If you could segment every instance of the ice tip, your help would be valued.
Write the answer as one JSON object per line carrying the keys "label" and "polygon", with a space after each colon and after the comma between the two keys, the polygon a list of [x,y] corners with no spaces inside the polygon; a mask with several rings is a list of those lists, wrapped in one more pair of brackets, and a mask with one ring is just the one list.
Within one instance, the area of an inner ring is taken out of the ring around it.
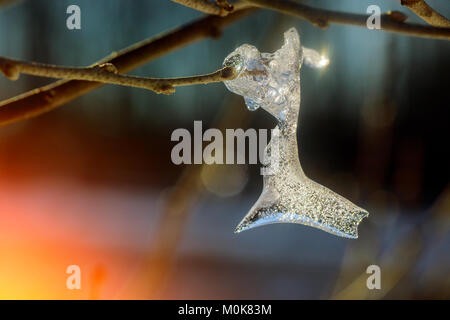
{"label": "ice tip", "polygon": [[247,221],[241,221],[236,227],[234,231],[235,234],[238,234],[249,229],[253,228],[253,225]]}
{"label": "ice tip", "polygon": [[360,208],[361,209],[357,211],[356,214],[358,216],[358,220],[357,218],[355,229],[353,233],[347,235],[348,238],[353,239],[358,239],[358,228],[363,219],[369,216],[369,212],[364,209]]}
{"label": "ice tip", "polygon": [[287,41],[291,39],[296,40],[294,41],[299,42],[299,37],[300,39],[297,29],[294,27],[292,27],[285,31],[283,35],[285,40],[287,40]]}
{"label": "ice tip", "polygon": [[239,224],[238,227],[237,225],[234,231],[235,234],[238,234],[247,229],[249,228],[243,228],[245,227],[241,225],[243,224]]}
{"label": "ice tip", "polygon": [[296,51],[296,52],[300,50],[300,37],[296,28],[293,27],[289,29],[283,34],[284,40],[284,44],[282,48],[290,50],[290,49]]}
{"label": "ice tip", "polygon": [[363,219],[368,217],[369,216],[369,212],[367,210],[360,208],[358,212],[357,213],[358,217],[359,216],[358,226],[359,224]]}

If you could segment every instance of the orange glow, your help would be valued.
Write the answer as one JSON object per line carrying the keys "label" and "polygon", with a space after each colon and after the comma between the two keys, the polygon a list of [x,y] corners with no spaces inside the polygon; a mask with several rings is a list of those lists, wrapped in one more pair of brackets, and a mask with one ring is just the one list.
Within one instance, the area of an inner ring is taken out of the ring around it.
{"label": "orange glow", "polygon": [[[135,274],[142,257],[142,252],[134,253],[127,249],[107,242],[99,243],[92,240],[92,233],[99,232],[99,238],[111,239],[118,235],[110,229],[99,226],[99,219],[92,219],[95,215],[108,216],[99,211],[109,209],[101,206],[101,200],[97,202],[98,207],[76,207],[76,202],[70,200],[70,193],[61,192],[60,188],[54,187],[42,195],[41,186],[27,187],[16,187],[2,183],[0,189],[0,299],[107,299],[146,298],[144,288],[136,287],[131,291],[128,285]],[[81,267],[81,290],[70,290],[66,288],[66,280],[70,275],[66,273],[66,268],[73,263]]]}

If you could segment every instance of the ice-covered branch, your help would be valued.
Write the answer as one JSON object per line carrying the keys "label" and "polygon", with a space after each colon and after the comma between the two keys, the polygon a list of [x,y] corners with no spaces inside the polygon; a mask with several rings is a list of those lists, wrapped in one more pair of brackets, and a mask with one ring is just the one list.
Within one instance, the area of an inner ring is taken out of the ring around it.
{"label": "ice-covered branch", "polygon": [[106,63],[84,68],[70,67],[66,67],[44,64],[27,62],[0,57],[0,72],[4,74],[7,78],[14,80],[18,79],[20,73],[59,79],[74,80],[81,80],[99,82],[107,84],[113,84],[125,86],[142,88],[153,91],[157,93],[170,94],[174,93],[177,86],[185,86],[199,84],[204,84],[234,79],[237,74],[234,67],[228,66],[209,74],[178,78],[150,78],[131,76],[119,74],[117,69],[112,63]]}
{"label": "ice-covered branch", "polygon": [[424,0],[401,0],[401,4],[407,7],[411,10],[418,16],[425,21],[431,25],[438,27],[442,27],[449,28],[450,26],[450,21],[445,17],[440,14],[426,3]]}
{"label": "ice-covered branch", "polygon": [[[319,27],[325,27],[331,23],[359,26],[366,27],[367,15],[348,13],[315,8],[289,0],[241,0],[233,3],[233,7],[225,17],[218,15],[205,17],[189,24],[175,29],[165,34],[137,43],[126,49],[101,60],[96,64],[112,63],[120,73],[125,73],[141,65],[203,38],[219,36],[222,28],[255,11],[256,7],[266,8],[307,20]],[[49,111],[93,90],[102,84],[98,82],[73,80],[62,80],[1,102],[0,103],[0,126],[9,123],[22,120]],[[406,16],[397,12],[397,14],[386,14],[382,16],[381,29],[397,33],[428,38],[450,39],[450,28],[442,28],[424,25],[404,23]],[[209,1],[212,5],[225,8],[228,2],[221,0],[214,2]],[[306,57],[305,64],[311,62]],[[321,63],[326,63],[323,59]]]}

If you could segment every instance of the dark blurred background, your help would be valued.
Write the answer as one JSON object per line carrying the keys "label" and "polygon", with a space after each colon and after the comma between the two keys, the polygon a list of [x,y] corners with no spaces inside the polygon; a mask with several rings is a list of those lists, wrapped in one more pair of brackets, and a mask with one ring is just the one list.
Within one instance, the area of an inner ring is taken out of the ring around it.
{"label": "dark blurred background", "polygon": [[[230,93],[222,83],[179,88],[173,96],[158,95],[144,90],[107,85],[40,117],[0,128],[0,298],[87,298],[268,299],[415,298],[450,299],[450,198],[448,149],[450,96],[450,42],[418,38],[348,26],[332,25],[324,31],[296,18],[261,10],[229,26],[218,40],[207,39],[166,55],[131,73],[135,75],[159,77],[187,76],[217,70],[225,57],[239,45],[248,42],[269,53],[282,44],[282,32],[293,26],[299,30],[302,44],[326,54],[332,63],[322,71],[302,68],[302,101],[299,130],[300,157],[305,174],[368,210],[371,215],[360,224],[358,240],[348,240],[302,225],[279,224],[234,234],[234,228],[258,197],[263,185],[258,165],[175,166],[171,161],[171,132],[178,127],[193,131],[193,120],[203,120],[203,128],[273,128],[275,123],[265,111],[248,112],[241,98]],[[25,0],[0,10],[0,56],[70,66],[89,65],[110,53],[201,17],[201,13],[165,0]],[[0,96],[2,100],[53,81],[25,75],[15,82],[0,77]],[[328,9],[364,13],[374,1],[304,1]],[[83,277],[82,291],[65,290],[65,268],[72,263],[80,265]],[[66,28],[66,8],[73,3],[81,7],[82,29],[74,32]],[[381,268],[382,290],[368,290],[366,268],[373,263]],[[375,1],[384,12],[397,9],[407,14],[412,22],[423,23],[396,0]],[[450,1],[428,0],[429,5],[450,18]]]}

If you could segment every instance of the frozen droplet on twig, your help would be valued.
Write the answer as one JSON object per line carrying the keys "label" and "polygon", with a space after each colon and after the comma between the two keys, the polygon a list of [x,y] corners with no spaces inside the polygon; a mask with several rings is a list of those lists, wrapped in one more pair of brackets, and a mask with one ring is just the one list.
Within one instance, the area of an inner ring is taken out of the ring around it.
{"label": "frozen droplet on twig", "polygon": [[311,180],[304,174],[299,160],[297,142],[297,127],[300,104],[300,69],[302,62],[313,67],[324,67],[329,61],[313,49],[301,48],[297,31],[292,28],[284,34],[284,45],[274,53],[261,53],[253,46],[246,44],[239,47],[226,58],[224,64],[235,63],[239,64],[239,76],[232,80],[225,81],[225,85],[230,91],[243,96],[250,111],[261,107],[277,119],[278,123],[276,128],[277,136],[270,141],[266,148],[267,160],[264,164],[264,184],[262,193],[257,201],[237,227],[236,233],[259,226],[275,223],[297,223],[315,227],[336,235],[349,238],[358,238],[357,227],[368,212],[327,188]]}

